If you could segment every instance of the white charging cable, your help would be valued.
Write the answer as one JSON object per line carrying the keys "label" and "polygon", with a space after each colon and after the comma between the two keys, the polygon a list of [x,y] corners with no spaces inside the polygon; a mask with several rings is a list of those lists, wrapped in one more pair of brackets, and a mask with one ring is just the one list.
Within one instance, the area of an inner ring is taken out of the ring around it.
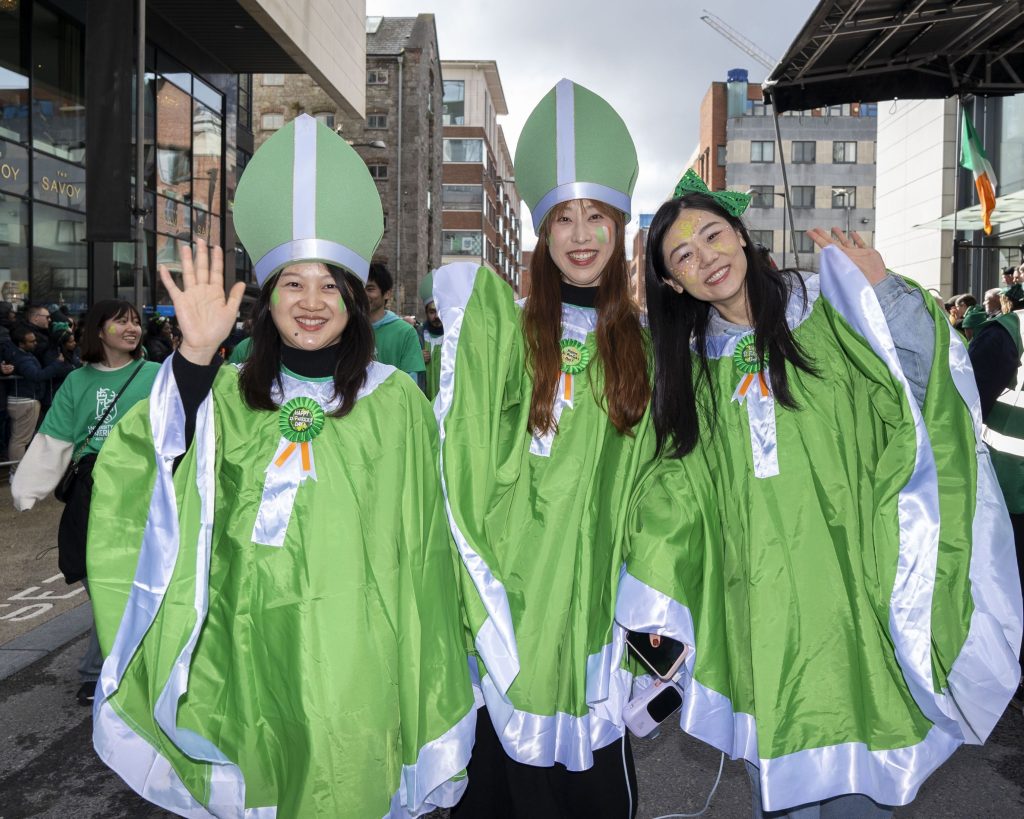
{"label": "white charging cable", "polygon": [[655,817],[655,819],[689,819],[692,817],[698,817],[706,813],[710,806],[711,801],[716,791],[722,776],[724,766],[725,754],[722,752],[717,776],[713,786],[706,800],[704,807],[698,813],[676,813]]}

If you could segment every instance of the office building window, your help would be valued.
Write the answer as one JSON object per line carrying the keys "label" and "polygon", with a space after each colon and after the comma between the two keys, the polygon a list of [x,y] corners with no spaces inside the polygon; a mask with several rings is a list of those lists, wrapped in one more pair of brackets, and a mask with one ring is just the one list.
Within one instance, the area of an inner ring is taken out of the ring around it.
{"label": "office building window", "polygon": [[252,106],[252,74],[238,74],[238,122],[239,126],[247,130],[251,130],[252,126],[252,118],[251,114]]}
{"label": "office building window", "polygon": [[845,186],[841,187],[832,187],[832,208],[856,208],[856,188],[853,186]]}
{"label": "office building window", "polygon": [[757,208],[773,208],[775,198],[773,185],[757,185],[751,187],[750,191],[752,196],[751,206]]}
{"label": "office building window", "polygon": [[443,161],[448,162],[483,163],[483,139],[443,139]]}
{"label": "office building window", "polygon": [[813,208],[815,203],[815,190],[814,186],[792,186],[791,191],[792,207],[806,209]]}
{"label": "office building window", "polygon": [[373,179],[377,181],[388,180],[388,165],[385,163],[378,163],[368,163],[368,168]]}
{"label": "office building window", "polygon": [[771,141],[751,141],[751,163],[770,163],[774,162],[774,153],[775,143]]}
{"label": "office building window", "polygon": [[813,141],[794,141],[792,144],[792,160],[794,164],[799,163],[815,163],[816,159],[816,143]]}
{"label": "office building window", "polygon": [[264,113],[261,117],[261,130],[277,130],[284,126],[284,115],[281,113]]}
{"label": "office building window", "polygon": [[443,255],[459,255],[480,256],[482,247],[480,231],[451,231],[443,230],[442,251]]}
{"label": "office building window", "polygon": [[727,163],[727,145],[718,145],[717,148],[717,163],[719,167],[724,167]]}
{"label": "office building window", "polygon": [[770,252],[774,250],[773,242],[775,233],[771,230],[750,230],[748,233],[755,244],[760,244]]}
{"label": "office building window", "polygon": [[833,162],[839,164],[845,164],[856,163],[857,159],[857,143],[854,141],[835,141],[833,144]]}
{"label": "office building window", "polygon": [[367,85],[388,85],[388,71],[384,69],[369,69],[367,72]]}
{"label": "office building window", "polygon": [[452,80],[443,82],[442,119],[443,125],[465,125],[465,84],[463,80]]}
{"label": "office building window", "polygon": [[388,115],[385,113],[375,113],[367,115],[367,129],[386,129],[388,126]]}
{"label": "office building window", "polygon": [[264,86],[282,86],[284,83],[284,74],[262,74],[261,83]]}
{"label": "office building window", "polygon": [[314,118],[319,122],[323,124],[332,130],[334,130],[336,121],[334,112],[319,112],[314,114]]}
{"label": "office building window", "polygon": [[797,229],[795,239],[796,250],[801,253],[806,253],[815,252],[816,246],[811,238],[809,238],[804,230]]}
{"label": "office building window", "polygon": [[466,185],[444,184],[442,188],[442,204],[443,210],[463,210],[480,211],[482,208],[483,194],[481,185]]}

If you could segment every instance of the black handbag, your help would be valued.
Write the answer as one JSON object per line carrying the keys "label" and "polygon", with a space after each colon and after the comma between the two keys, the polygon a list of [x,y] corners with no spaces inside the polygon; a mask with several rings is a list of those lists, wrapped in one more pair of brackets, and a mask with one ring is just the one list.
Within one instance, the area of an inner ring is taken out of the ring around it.
{"label": "black handbag", "polygon": [[114,408],[118,400],[127,388],[146,362],[143,358],[111,402],[75,454],[54,490],[54,496],[59,502],[66,503],[71,497],[76,483],[80,475],[84,451],[95,434]]}

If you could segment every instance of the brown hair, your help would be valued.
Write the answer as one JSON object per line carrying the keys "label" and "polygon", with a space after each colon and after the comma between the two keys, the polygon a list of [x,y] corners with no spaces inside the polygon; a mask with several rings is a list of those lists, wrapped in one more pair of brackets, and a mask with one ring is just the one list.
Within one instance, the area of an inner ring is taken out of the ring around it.
{"label": "brown hair", "polygon": [[131,314],[140,325],[139,342],[130,355],[132,359],[137,360],[142,356],[142,337],[140,317],[134,305],[127,301],[110,299],[97,302],[87,312],[83,321],[79,350],[81,361],[88,363],[102,363],[106,359],[105,350],[101,340],[102,329],[105,322]]}
{"label": "brown hair", "polygon": [[[600,282],[595,304],[598,318],[596,332],[598,352],[604,376],[604,395],[598,402],[604,407],[610,420],[620,434],[628,434],[643,416],[650,398],[648,355],[637,306],[631,298],[625,250],[625,221],[622,212],[600,202],[592,201],[593,205],[614,222],[616,231],[615,245]],[[544,218],[530,265],[531,291],[522,313],[523,328],[527,346],[527,362],[533,381],[529,421],[532,430],[542,433],[558,430],[552,410],[561,370],[561,274],[550,255],[547,242],[549,222],[564,206],[559,204]]]}

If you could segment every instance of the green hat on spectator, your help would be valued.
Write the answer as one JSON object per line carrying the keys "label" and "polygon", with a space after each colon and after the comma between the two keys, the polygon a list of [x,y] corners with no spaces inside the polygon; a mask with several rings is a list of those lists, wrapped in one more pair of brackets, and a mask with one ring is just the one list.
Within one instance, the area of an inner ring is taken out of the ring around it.
{"label": "green hat on spectator", "polygon": [[550,210],[558,204],[577,199],[595,200],[617,208],[628,217],[631,209],[631,197],[638,173],[638,163],[635,145],[621,117],[603,98],[567,79],[562,79],[538,104],[525,123],[518,142],[514,164],[518,191],[531,210],[534,227],[537,231]]}
{"label": "green hat on spectator", "polygon": [[253,262],[256,279],[261,286],[288,264],[303,262],[319,262],[342,267],[366,282],[371,258],[383,234],[383,212],[379,193],[363,159],[344,139],[305,113],[281,128],[260,147],[248,164],[237,187],[233,208],[235,231]]}
{"label": "green hat on spectator", "polygon": [[987,323],[989,318],[984,308],[978,305],[974,305],[969,308],[964,315],[960,325],[964,330],[971,329],[975,329]]}
{"label": "green hat on spectator", "polygon": [[431,271],[420,281],[418,293],[425,307],[435,301],[433,294],[433,285],[434,271]]}
{"label": "green hat on spectator", "polygon": [[1020,283],[1016,283],[1005,289],[1005,290],[1002,294],[1015,303],[1019,303],[1024,302],[1024,286]]}

